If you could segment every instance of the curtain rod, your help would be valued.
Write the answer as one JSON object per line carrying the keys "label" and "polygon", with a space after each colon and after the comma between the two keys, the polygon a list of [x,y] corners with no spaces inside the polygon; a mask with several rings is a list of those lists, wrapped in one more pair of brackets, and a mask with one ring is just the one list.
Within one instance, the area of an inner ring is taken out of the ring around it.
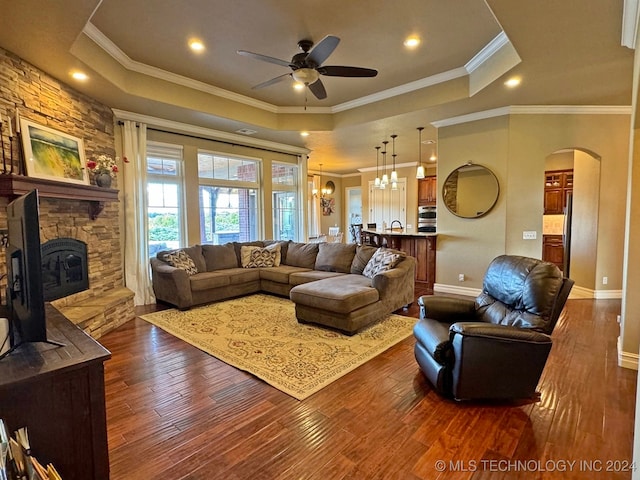
{"label": "curtain rod", "polygon": [[[171,131],[161,129],[152,127],[147,127],[147,130],[150,130],[158,132],[178,135],[196,139],[210,141],[223,144],[228,145],[235,147],[243,147],[248,148],[274,153],[287,155],[292,156],[299,159],[301,155],[292,153],[275,150],[232,142],[204,137],[192,134],[178,133]],[[118,125],[124,125],[124,121],[118,121]]]}

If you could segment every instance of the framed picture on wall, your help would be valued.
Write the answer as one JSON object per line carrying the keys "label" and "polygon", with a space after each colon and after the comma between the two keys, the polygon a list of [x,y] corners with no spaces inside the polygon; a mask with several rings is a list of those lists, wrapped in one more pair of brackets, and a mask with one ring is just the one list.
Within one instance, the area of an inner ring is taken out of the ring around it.
{"label": "framed picture on wall", "polygon": [[322,211],[323,216],[328,216],[335,212],[335,199],[331,197],[321,197],[320,201],[321,205]]}
{"label": "framed picture on wall", "polygon": [[83,141],[81,139],[25,119],[21,117],[20,122],[22,142],[27,175],[31,177],[82,184],[89,184],[89,179],[87,171]]}

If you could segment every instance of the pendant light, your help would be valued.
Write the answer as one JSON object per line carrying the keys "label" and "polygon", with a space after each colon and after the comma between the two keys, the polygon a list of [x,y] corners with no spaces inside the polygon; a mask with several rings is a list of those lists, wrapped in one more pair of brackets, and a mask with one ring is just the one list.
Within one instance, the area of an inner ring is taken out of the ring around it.
{"label": "pendant light", "polygon": [[[397,184],[398,178],[396,168],[396,162],[395,143],[395,139],[396,139],[398,135],[397,134],[393,134],[392,136],[391,134],[392,142],[392,151],[393,167],[390,176],[390,180],[392,184],[392,187],[395,182]],[[396,188],[392,189],[398,189],[396,184]]]}
{"label": "pendant light", "polygon": [[384,151],[382,152],[383,156],[383,173],[381,181],[380,188],[384,189],[389,182],[389,178],[386,172],[386,153],[387,153],[386,149],[387,145],[390,142],[385,140],[385,141],[381,142],[384,144]]}
{"label": "pendant light", "polygon": [[[394,171],[392,171],[391,176],[391,189],[393,190],[398,190],[397,174],[395,171],[395,159],[396,155],[395,153],[391,156],[393,157]],[[394,173],[396,173],[395,178],[394,177]]]}
{"label": "pendant light", "polygon": [[376,177],[374,181],[374,187],[379,189],[381,182],[379,174],[379,151],[381,147],[377,146],[375,147],[376,151]]}
{"label": "pendant light", "polygon": [[425,177],[425,169],[423,165],[422,166],[421,147],[422,143],[421,138],[422,131],[425,127],[418,127],[417,129],[419,132],[419,146],[418,165],[416,174],[416,178],[419,179],[424,179]]}
{"label": "pendant light", "polygon": [[319,164],[320,168],[320,180],[321,192],[321,196],[323,199],[325,195],[329,193],[325,186],[323,185],[322,168],[322,163]]}
{"label": "pendant light", "polygon": [[318,189],[316,185],[316,177],[314,174],[313,179],[312,195],[317,198],[318,193]]}

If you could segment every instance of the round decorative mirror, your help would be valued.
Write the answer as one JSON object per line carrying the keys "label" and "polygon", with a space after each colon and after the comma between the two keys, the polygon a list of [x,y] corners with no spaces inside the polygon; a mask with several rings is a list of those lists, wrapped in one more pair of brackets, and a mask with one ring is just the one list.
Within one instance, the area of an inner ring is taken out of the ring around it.
{"label": "round decorative mirror", "polygon": [[335,186],[334,182],[330,180],[331,181],[327,181],[325,187],[327,195],[328,194],[333,194],[335,191]]}
{"label": "round decorative mirror", "polygon": [[487,214],[496,204],[499,194],[499,184],[497,178],[493,172],[484,166],[468,163],[454,170],[445,180],[442,193],[444,204],[449,211],[455,215],[464,218],[478,218]]}

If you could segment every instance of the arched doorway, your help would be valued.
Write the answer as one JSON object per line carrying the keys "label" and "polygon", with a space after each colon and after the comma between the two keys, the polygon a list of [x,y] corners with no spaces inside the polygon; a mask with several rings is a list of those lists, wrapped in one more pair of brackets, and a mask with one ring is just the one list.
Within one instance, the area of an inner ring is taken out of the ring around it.
{"label": "arched doorway", "polygon": [[[563,263],[564,273],[572,278],[578,286],[591,290],[596,290],[597,245],[598,239],[598,216],[600,197],[600,157],[593,152],[579,148],[570,148],[555,151],[545,159],[545,214],[543,218],[543,259],[549,251],[548,236],[562,236],[563,248]],[[556,187],[554,180],[550,188],[548,184],[550,177],[548,173],[565,172],[560,185],[563,203],[561,212],[547,210],[547,202],[554,196],[549,192]]]}

